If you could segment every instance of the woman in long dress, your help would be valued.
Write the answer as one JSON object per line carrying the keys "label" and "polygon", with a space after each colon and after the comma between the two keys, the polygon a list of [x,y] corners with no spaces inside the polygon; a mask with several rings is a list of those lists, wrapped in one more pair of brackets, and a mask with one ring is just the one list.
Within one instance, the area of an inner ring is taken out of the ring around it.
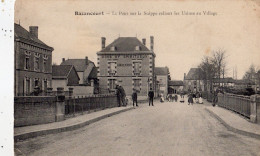
{"label": "woman in long dress", "polygon": [[199,104],[203,104],[202,94],[203,93],[199,92]]}

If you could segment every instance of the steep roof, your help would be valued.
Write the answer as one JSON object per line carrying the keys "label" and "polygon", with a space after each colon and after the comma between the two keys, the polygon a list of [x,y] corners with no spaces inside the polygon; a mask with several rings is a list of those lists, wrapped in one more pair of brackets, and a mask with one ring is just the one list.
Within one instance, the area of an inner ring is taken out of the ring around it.
{"label": "steep roof", "polygon": [[168,75],[168,68],[166,67],[155,67],[154,71],[155,73],[155,75]]}
{"label": "steep roof", "polygon": [[183,84],[184,86],[183,81],[177,80],[172,80],[168,82],[168,85],[171,86],[183,86]]}
{"label": "steep roof", "polygon": [[14,37],[17,38],[21,38],[26,39],[26,40],[35,42],[44,46],[46,46],[50,48],[52,48],[48,46],[43,42],[39,39],[33,35],[28,31],[20,25],[15,23],[14,26]]}
{"label": "steep roof", "polygon": [[[64,61],[60,64],[63,65],[73,65],[75,68],[77,72],[83,72],[87,69],[89,65],[87,65],[86,62],[86,60],[84,59],[69,59]],[[94,64],[92,61],[88,60],[88,62],[89,64],[92,63]]]}
{"label": "steep roof", "polygon": [[110,44],[100,51],[103,52],[111,52],[111,47],[113,47],[113,46],[117,49],[114,51],[123,52],[131,52],[136,51],[136,46],[140,46],[140,50],[138,51],[150,51],[144,44],[135,37],[120,37],[118,38]]}
{"label": "steep roof", "polygon": [[74,66],[72,65],[53,65],[52,68],[52,77],[55,78],[67,78],[69,74],[71,71],[71,70],[75,70]]}
{"label": "steep roof", "polygon": [[203,79],[201,78],[200,77],[199,73],[203,71],[199,68],[191,68],[185,78],[187,80],[194,80]]}
{"label": "steep roof", "polygon": [[97,67],[93,67],[91,72],[90,73],[88,78],[92,79],[96,79],[97,77]]}

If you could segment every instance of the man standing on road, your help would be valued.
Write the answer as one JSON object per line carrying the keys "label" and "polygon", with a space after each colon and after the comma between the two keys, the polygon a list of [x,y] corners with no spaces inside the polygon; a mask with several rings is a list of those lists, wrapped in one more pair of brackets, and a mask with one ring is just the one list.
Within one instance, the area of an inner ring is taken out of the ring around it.
{"label": "man standing on road", "polygon": [[125,106],[126,106],[126,100],[125,102],[126,96],[124,88],[120,85],[118,85],[118,89],[120,93],[121,97],[120,97],[122,105]]}
{"label": "man standing on road", "polygon": [[152,89],[151,88],[148,94],[149,100],[149,107],[151,103],[152,106],[154,106],[153,103],[154,93]]}
{"label": "man standing on road", "polygon": [[116,89],[116,93],[118,102],[118,107],[121,107],[122,103],[121,97],[121,93],[119,89],[119,87],[117,84],[115,88]]}
{"label": "man standing on road", "polygon": [[137,107],[138,107],[137,100],[137,93],[135,89],[133,91],[132,98],[133,102],[133,106],[134,108],[134,104],[135,102]]}

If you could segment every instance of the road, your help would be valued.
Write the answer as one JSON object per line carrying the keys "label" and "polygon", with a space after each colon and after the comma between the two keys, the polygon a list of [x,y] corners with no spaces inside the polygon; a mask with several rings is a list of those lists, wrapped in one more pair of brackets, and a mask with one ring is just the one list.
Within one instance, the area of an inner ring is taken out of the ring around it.
{"label": "road", "polygon": [[64,156],[69,155],[83,155],[126,156],[142,155],[153,156],[179,155],[198,156],[237,156],[241,155],[245,156],[250,155],[255,156],[260,155],[260,141],[255,139],[237,134],[229,131],[222,125],[203,108],[207,106],[197,104],[191,105],[180,103],[170,102],[161,103],[157,102],[154,107],[142,104],[137,108],[105,119],[77,130],[44,136],[30,139],[15,143],[15,148],[25,155],[60,155]]}

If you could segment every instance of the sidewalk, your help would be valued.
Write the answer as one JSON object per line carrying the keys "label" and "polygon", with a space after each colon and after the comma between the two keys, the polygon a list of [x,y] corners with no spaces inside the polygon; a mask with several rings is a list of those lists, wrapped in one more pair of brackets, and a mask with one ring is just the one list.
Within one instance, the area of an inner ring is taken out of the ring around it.
{"label": "sidewalk", "polygon": [[119,107],[111,108],[94,112],[87,114],[81,115],[74,117],[70,118],[60,122],[56,122],[45,124],[28,126],[22,127],[18,127],[14,128],[14,141],[26,139],[39,136],[44,135],[68,131],[80,128],[84,126],[100,120],[113,115],[133,109],[135,107],[128,106],[126,107]]}
{"label": "sidewalk", "polygon": [[230,110],[228,110],[224,108],[216,106],[214,107],[208,102],[204,99],[204,102],[206,105],[205,109],[213,116],[223,124],[227,129],[236,133],[237,133],[255,138],[260,139],[260,125],[255,123],[251,123],[248,119]]}

